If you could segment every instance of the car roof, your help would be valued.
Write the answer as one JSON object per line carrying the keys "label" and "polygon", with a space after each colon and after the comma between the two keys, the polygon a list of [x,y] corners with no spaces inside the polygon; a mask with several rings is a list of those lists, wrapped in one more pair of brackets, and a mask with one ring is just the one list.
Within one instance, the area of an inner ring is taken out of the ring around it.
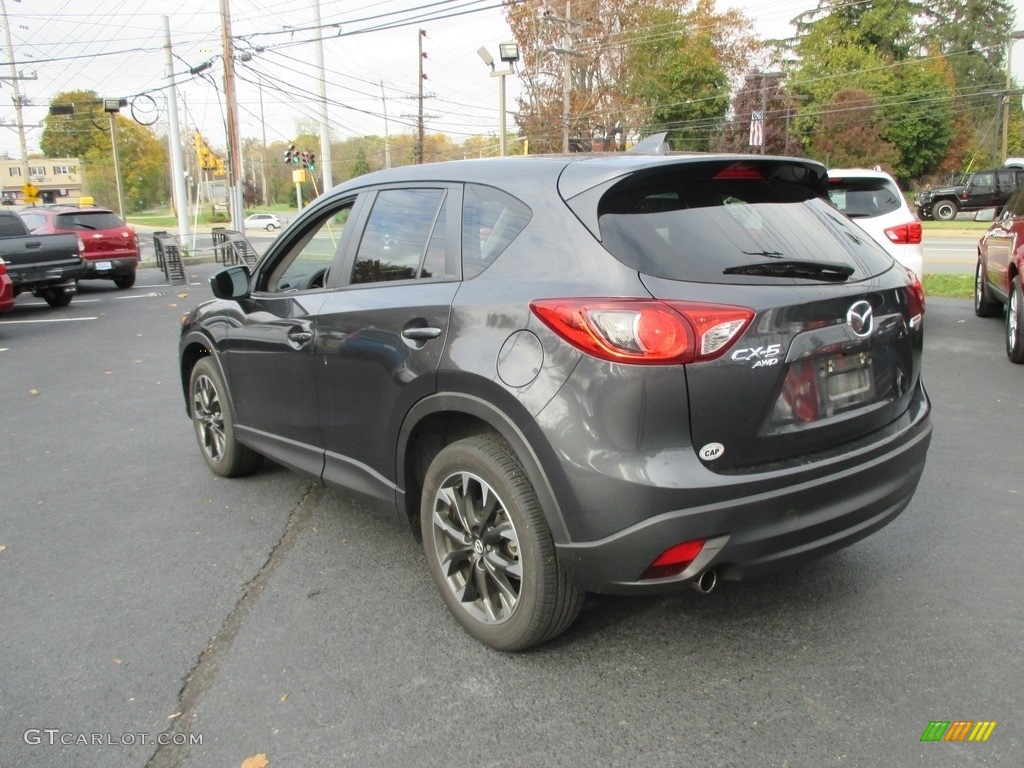
{"label": "car roof", "polygon": [[351,179],[334,188],[338,192],[354,191],[369,185],[405,182],[454,182],[487,184],[509,191],[527,189],[538,184],[547,189],[556,183],[564,198],[568,199],[596,186],[639,171],[675,164],[748,161],[773,165],[798,165],[812,171],[822,181],[825,176],[825,167],[816,161],[800,158],[752,155],[705,153],[678,153],[657,154],[608,152],[554,155],[511,156],[498,158],[481,158],[414,165],[378,171]]}

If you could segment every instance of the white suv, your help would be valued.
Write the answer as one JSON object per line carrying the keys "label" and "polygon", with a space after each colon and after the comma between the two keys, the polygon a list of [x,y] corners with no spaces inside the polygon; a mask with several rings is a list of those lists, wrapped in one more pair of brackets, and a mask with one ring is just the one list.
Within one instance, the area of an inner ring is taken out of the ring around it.
{"label": "white suv", "polygon": [[255,213],[248,216],[244,221],[244,228],[263,228],[270,232],[276,229],[280,229],[282,225],[279,219],[275,214],[267,213]]}
{"label": "white suv", "polygon": [[899,262],[920,277],[923,268],[922,228],[894,179],[888,174],[879,170],[857,169],[830,169],[828,173],[829,179],[829,196],[836,207],[851,218]]}

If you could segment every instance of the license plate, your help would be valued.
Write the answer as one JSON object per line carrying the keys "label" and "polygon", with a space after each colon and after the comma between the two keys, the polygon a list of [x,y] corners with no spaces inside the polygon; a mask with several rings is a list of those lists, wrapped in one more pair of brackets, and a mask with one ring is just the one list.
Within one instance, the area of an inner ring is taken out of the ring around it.
{"label": "license plate", "polygon": [[874,383],[870,356],[864,353],[829,359],[825,367],[824,386],[829,402],[840,408],[867,402],[871,400]]}
{"label": "license plate", "polygon": [[112,267],[112,263],[109,261],[101,261],[96,263],[94,268],[98,271],[109,271]]}

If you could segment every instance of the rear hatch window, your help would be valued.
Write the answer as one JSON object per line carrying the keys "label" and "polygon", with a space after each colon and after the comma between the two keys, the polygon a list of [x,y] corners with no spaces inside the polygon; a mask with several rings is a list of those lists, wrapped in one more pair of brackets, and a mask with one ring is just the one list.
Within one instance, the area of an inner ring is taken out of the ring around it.
{"label": "rear hatch window", "polygon": [[116,214],[105,212],[74,212],[76,213],[61,214],[56,217],[55,226],[59,229],[84,230],[94,231],[99,230],[120,228],[125,226]]}
{"label": "rear hatch window", "polygon": [[899,210],[902,206],[902,200],[899,192],[886,179],[872,178],[832,178],[829,182],[829,196],[833,204],[841,211],[851,218],[872,218]]}
{"label": "rear hatch window", "polygon": [[835,210],[812,185],[777,177],[777,164],[766,169],[776,176],[764,175],[757,164],[736,162],[674,165],[635,174],[609,190],[599,202],[598,215],[602,244],[619,260],[645,274],[675,280],[749,285],[779,279],[846,282],[867,279],[892,267],[892,260],[866,233]]}

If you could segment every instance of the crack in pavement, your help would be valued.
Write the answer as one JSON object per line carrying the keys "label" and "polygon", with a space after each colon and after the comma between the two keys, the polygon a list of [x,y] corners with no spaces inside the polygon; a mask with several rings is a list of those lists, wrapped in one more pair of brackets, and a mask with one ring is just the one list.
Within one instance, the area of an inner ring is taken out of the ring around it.
{"label": "crack in pavement", "polygon": [[175,739],[184,742],[160,744],[146,763],[144,768],[178,768],[189,755],[189,739],[200,701],[213,684],[245,620],[283,558],[293,546],[324,495],[324,485],[310,485],[305,491],[295,508],[290,512],[282,535],[255,576],[244,585],[243,594],[216,634],[210,640],[187,675],[178,696],[178,716],[173,725],[164,731],[164,739]]}

